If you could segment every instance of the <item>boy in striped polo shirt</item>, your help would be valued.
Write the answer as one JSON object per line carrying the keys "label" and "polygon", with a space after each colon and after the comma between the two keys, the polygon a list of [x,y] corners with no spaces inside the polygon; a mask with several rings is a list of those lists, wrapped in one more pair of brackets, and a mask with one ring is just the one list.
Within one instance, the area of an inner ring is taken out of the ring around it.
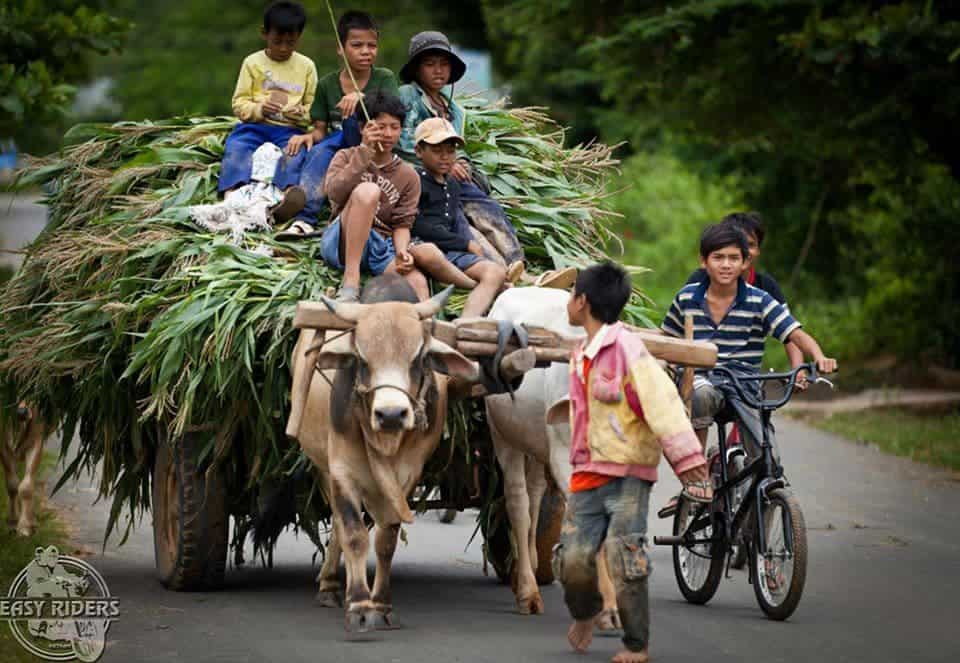
{"label": "boy in striped polo shirt", "polygon": [[[705,269],[707,278],[701,282],[686,285],[676,296],[662,324],[664,333],[677,337],[683,337],[683,322],[685,315],[693,315],[694,339],[716,343],[718,350],[717,365],[748,374],[759,373],[763,355],[764,339],[770,335],[785,343],[793,343],[807,356],[812,357],[821,372],[828,373],[836,370],[837,360],[825,356],[816,340],[804,331],[786,307],[766,292],[747,284],[741,277],[749,252],[746,235],[733,224],[720,224],[707,226],[701,237],[700,252],[701,266]],[[703,446],[715,416],[729,403],[736,415],[746,450],[751,458],[758,456],[761,437],[759,414],[741,402],[723,378],[707,372],[695,378],[691,417],[694,430]]]}

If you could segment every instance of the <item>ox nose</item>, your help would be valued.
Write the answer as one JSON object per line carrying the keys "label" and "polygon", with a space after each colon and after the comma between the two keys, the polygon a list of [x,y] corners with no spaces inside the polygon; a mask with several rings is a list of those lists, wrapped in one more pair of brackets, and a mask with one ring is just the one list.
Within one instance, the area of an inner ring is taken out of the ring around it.
{"label": "ox nose", "polygon": [[394,430],[402,428],[409,412],[408,407],[386,407],[375,409],[375,417],[380,428],[384,430]]}

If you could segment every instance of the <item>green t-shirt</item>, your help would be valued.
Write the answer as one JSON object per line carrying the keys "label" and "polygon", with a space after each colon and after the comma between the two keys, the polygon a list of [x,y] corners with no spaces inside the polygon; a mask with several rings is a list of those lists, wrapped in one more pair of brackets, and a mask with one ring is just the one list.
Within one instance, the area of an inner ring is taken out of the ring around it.
{"label": "green t-shirt", "polygon": [[[311,115],[313,120],[327,123],[327,132],[339,130],[342,119],[340,111],[336,106],[345,94],[340,83],[340,71],[335,71],[325,75],[319,79]],[[367,100],[376,92],[381,90],[398,95],[398,83],[395,74],[387,68],[375,67],[366,85],[362,90]]]}

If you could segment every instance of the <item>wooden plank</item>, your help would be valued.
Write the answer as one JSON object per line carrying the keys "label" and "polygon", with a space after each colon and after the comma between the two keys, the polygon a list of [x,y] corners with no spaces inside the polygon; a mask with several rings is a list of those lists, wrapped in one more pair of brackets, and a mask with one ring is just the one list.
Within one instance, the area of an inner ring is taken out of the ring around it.
{"label": "wooden plank", "polygon": [[354,327],[353,323],[346,321],[332,313],[322,302],[300,301],[297,305],[293,326],[298,329],[309,328],[321,330],[348,330]]}

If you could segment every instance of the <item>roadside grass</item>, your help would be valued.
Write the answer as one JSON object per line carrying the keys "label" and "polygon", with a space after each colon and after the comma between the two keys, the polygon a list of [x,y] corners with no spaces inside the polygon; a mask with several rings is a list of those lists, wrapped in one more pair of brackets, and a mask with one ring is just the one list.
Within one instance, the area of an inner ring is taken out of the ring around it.
{"label": "roadside grass", "polygon": [[[41,499],[37,509],[37,531],[29,538],[22,538],[6,525],[8,499],[4,485],[0,491],[0,573],[0,596],[6,596],[15,577],[34,557],[34,551],[39,546],[58,545],[62,552],[67,552],[63,547],[67,540],[67,532],[65,526],[58,518],[54,511],[46,507]],[[0,621],[0,662],[14,661],[27,663],[38,660],[16,642],[6,622]],[[56,455],[45,451],[38,477],[42,483],[56,463]],[[38,486],[36,494],[45,493],[46,486]]]}
{"label": "roadside grass", "polygon": [[826,417],[803,415],[802,420],[817,427],[843,436],[858,442],[875,444],[885,452],[960,472],[960,411],[929,413],[893,408],[834,414]]}

